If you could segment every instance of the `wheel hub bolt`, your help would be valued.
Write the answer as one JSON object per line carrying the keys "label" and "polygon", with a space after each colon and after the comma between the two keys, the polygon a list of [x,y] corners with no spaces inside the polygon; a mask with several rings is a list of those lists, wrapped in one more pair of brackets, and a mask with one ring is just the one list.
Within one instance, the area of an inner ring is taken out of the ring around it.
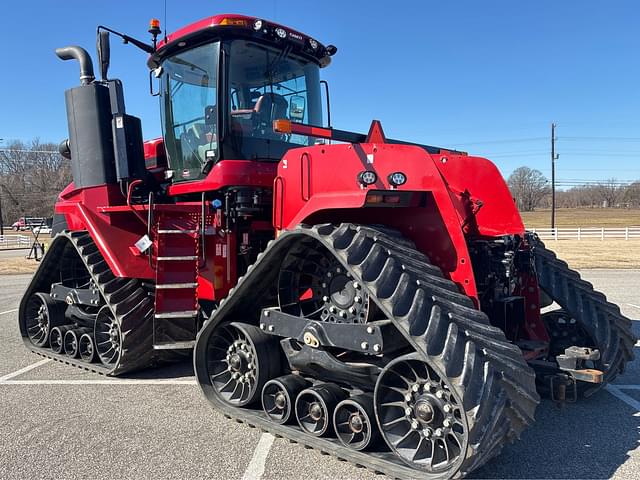
{"label": "wheel hub bolt", "polygon": [[322,297],[323,302],[327,303],[328,301],[329,303],[329,297],[325,295],[325,296]]}
{"label": "wheel hub bolt", "polygon": [[275,399],[275,404],[279,409],[283,409],[286,407],[286,403],[287,403],[285,394],[282,391],[277,393]]}
{"label": "wheel hub bolt", "polygon": [[453,408],[452,405],[448,404],[445,404],[443,408],[444,412],[448,413],[452,412]]}
{"label": "wheel hub bolt", "polygon": [[412,408],[408,407],[406,408],[405,409],[405,415],[407,416],[411,416],[413,412]]}
{"label": "wheel hub bolt", "polygon": [[364,422],[362,418],[359,414],[353,414],[350,419],[349,425],[353,433],[361,433],[364,427]]}
{"label": "wheel hub bolt", "polygon": [[444,419],[443,424],[444,427],[450,427],[452,426],[452,422],[449,418],[445,418],[447,419]]}
{"label": "wheel hub bolt", "polygon": [[424,422],[429,422],[433,419],[434,413],[433,408],[429,402],[424,400],[420,400],[422,401],[417,402],[415,406],[415,414],[417,418]]}
{"label": "wheel hub bolt", "polygon": [[355,314],[356,312],[356,308],[352,306],[349,308],[349,312],[352,314]]}
{"label": "wheel hub bolt", "polygon": [[410,402],[412,399],[412,395],[411,393],[407,393],[405,396],[405,400],[406,402]]}
{"label": "wheel hub bolt", "polygon": [[347,317],[347,313],[343,311],[340,311],[339,316],[344,319],[345,318]]}
{"label": "wheel hub bolt", "polygon": [[443,430],[440,428],[439,428],[435,430],[435,436],[437,437],[441,437],[443,434]]}
{"label": "wheel hub bolt", "polygon": [[413,430],[417,430],[419,427],[419,422],[417,420],[413,420],[411,423],[411,427]]}
{"label": "wheel hub bolt", "polygon": [[420,385],[419,384],[416,384],[412,385],[412,391],[414,392],[418,392],[420,388]]}
{"label": "wheel hub bolt", "polygon": [[367,350],[368,348],[368,344],[367,342],[363,342],[361,343],[361,347],[363,350]]}
{"label": "wheel hub bolt", "polygon": [[319,421],[322,417],[322,407],[319,403],[315,402],[310,405],[309,409],[309,413],[311,417],[314,421]]}
{"label": "wheel hub bolt", "polygon": [[444,395],[444,391],[442,390],[438,390],[436,393],[436,397],[442,399]]}
{"label": "wheel hub bolt", "polygon": [[353,284],[352,284],[355,289],[359,289],[360,288],[360,284],[356,281],[354,281]]}
{"label": "wheel hub bolt", "polygon": [[337,310],[335,306],[331,306],[329,309],[330,313],[334,314],[338,311]]}
{"label": "wheel hub bolt", "polygon": [[355,296],[354,298],[354,302],[358,303],[362,303],[362,298],[359,296]]}
{"label": "wheel hub bolt", "polygon": [[423,431],[423,435],[426,439],[427,438],[431,437],[432,432],[431,431],[429,428],[425,428]]}

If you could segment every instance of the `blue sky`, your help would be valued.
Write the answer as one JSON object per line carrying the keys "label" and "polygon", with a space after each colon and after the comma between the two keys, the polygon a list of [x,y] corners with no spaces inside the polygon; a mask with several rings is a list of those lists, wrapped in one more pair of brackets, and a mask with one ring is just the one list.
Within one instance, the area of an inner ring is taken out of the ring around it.
{"label": "blue sky", "polygon": [[[638,31],[640,4],[636,1],[540,0],[533,2],[497,1],[319,1],[281,0],[189,1],[167,0],[168,20],[164,24],[164,0],[57,1],[4,2],[0,19],[0,138],[28,140],[35,137],[55,143],[67,136],[63,90],[77,84],[77,66],[58,60],[53,53],[54,48],[76,43],[94,52],[96,25],[103,24],[146,40],[148,19],[158,16],[169,31],[215,13],[237,12],[275,20],[339,47],[332,65],[321,73],[331,86],[333,124],[337,128],[366,132],[372,118],[380,119],[388,136],[437,145],[455,147],[492,158],[506,176],[519,165],[527,165],[549,174],[549,131],[552,120],[558,124],[559,180],[640,179],[640,38]],[[149,97],[145,53],[112,40],[111,76],[124,80],[128,112],[141,117],[146,138],[160,135],[157,99]]]}

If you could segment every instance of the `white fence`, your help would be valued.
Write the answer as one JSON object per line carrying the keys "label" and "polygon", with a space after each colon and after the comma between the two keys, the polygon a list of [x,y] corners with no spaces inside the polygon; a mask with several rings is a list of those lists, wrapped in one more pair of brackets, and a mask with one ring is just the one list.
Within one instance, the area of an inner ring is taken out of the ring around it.
{"label": "white fence", "polygon": [[23,235],[16,234],[18,235],[4,235],[0,236],[0,249],[5,248],[29,248],[32,243],[32,237]]}
{"label": "white fence", "polygon": [[555,228],[555,229],[548,228],[530,229],[534,232],[542,239],[563,240],[567,239],[580,240],[598,240],[621,239],[627,240],[634,239],[640,239],[640,226],[634,226],[632,227],[615,227],[609,228],[587,227],[583,228],[579,227]]}

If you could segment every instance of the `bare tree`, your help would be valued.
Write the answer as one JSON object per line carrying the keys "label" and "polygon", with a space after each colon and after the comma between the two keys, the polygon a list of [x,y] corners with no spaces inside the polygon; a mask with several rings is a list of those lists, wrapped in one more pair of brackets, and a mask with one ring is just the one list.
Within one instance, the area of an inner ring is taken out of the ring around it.
{"label": "bare tree", "polygon": [[619,182],[615,178],[611,178],[595,186],[595,190],[602,207],[614,207],[617,205],[618,201],[621,196],[622,190],[619,185]]}
{"label": "bare tree", "polygon": [[10,225],[21,216],[37,216],[48,217],[53,215],[53,206],[58,194],[71,180],[70,166],[69,162],[57,153],[57,145],[50,143],[42,143],[37,138],[28,143],[17,141],[12,142],[0,151],[0,194],[2,202],[2,218],[5,225]]}
{"label": "bare tree", "polygon": [[522,166],[513,171],[509,177],[507,182],[509,187],[518,207],[522,211],[533,211],[540,203],[544,197],[550,193],[549,182],[539,170],[532,169],[526,166]]}

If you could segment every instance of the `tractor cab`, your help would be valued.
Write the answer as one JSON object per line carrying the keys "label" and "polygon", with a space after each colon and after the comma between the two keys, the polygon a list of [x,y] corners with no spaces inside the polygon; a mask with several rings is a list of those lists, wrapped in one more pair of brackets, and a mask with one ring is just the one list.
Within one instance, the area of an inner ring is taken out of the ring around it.
{"label": "tractor cab", "polygon": [[334,46],[325,47],[314,39],[288,28],[259,19],[234,15],[218,15],[193,24],[170,35],[150,57],[149,64],[160,81],[161,115],[164,141],[173,183],[204,179],[214,166],[224,160],[245,160],[276,163],[292,147],[312,145],[314,137],[274,132],[272,125],[275,119],[286,119],[296,123],[322,125],[322,105],[320,88],[319,69],[329,64],[330,57],[336,50]]}

